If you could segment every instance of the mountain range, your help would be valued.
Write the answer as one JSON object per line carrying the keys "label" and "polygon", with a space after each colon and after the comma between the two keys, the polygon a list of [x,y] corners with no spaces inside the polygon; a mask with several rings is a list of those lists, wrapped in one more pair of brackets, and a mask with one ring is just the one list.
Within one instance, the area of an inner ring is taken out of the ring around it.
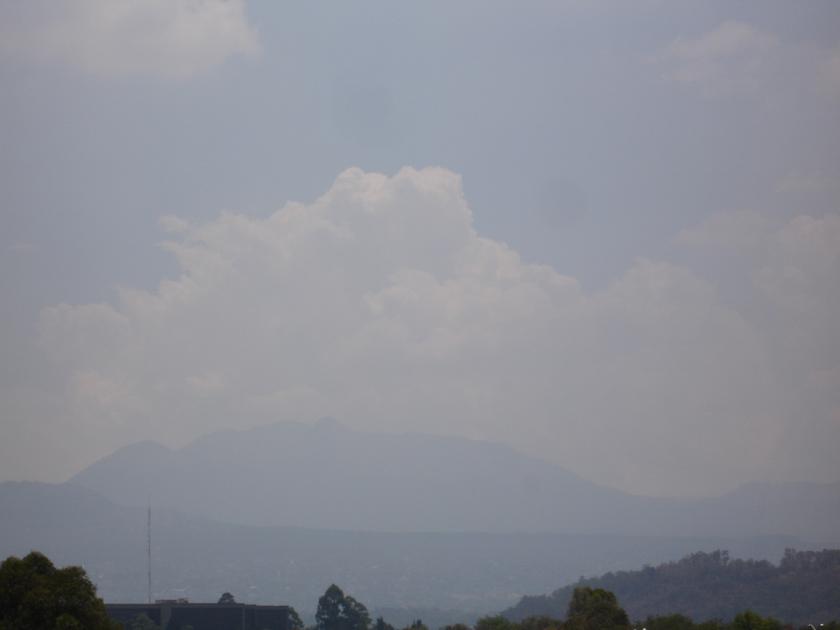
{"label": "mountain range", "polygon": [[93,464],[72,478],[70,482],[91,489],[118,504],[143,507],[151,499],[154,505],[230,523],[259,526],[278,526],[388,532],[535,532],[675,536],[729,536],[789,535],[820,544],[840,544],[840,484],[751,484],[719,497],[688,499],[641,497],[591,483],[554,464],[530,457],[499,444],[457,438],[410,434],[369,433],[352,430],[329,418],[313,424],[280,423],[243,431],[224,431],[207,435],[176,451],[152,442],[132,444]]}
{"label": "mountain range", "polygon": [[810,549],[840,544],[840,484],[751,484],[718,498],[684,499],[639,497],[593,484],[556,465],[524,455],[498,444],[449,437],[358,432],[329,419],[312,424],[282,423],[241,431],[224,431],[203,436],[184,448],[172,449],[153,442],[136,443],[117,450],[61,484],[0,482],[0,558],[39,549],[59,564],[80,564],[86,568],[106,601],[144,601],[146,594],[146,511],[151,499],[154,597],[187,597],[194,601],[212,601],[227,590],[246,602],[293,604],[306,616],[329,584],[334,582],[399,626],[421,616],[431,627],[467,620],[512,606],[523,595],[549,592],[578,578],[679,559],[692,552],[728,549],[734,557],[779,560],[787,547]]}

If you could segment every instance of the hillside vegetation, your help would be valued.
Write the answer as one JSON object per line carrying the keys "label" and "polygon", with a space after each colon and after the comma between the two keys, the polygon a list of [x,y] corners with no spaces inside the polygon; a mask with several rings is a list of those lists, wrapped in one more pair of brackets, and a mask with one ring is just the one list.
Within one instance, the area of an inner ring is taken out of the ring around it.
{"label": "hillside vegetation", "polygon": [[695,620],[728,619],[746,609],[792,623],[805,624],[840,618],[840,550],[806,551],[787,550],[778,567],[766,561],[731,559],[726,551],[692,554],[679,561],[633,571],[610,572],[597,578],[584,579],[544,596],[526,596],[517,605],[502,613],[506,618],[517,621],[534,616],[562,618],[566,613],[575,588],[582,586],[605,589],[614,593],[632,619],[643,619],[651,615],[682,614]]}

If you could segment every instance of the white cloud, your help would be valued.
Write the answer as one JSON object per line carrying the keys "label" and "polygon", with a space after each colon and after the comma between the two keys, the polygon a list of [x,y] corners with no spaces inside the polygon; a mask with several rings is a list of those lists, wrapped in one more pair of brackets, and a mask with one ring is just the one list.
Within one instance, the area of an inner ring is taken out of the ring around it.
{"label": "white cloud", "polygon": [[772,228],[774,222],[768,215],[752,210],[741,210],[736,212],[718,213],[713,215],[701,224],[684,230],[679,233],[676,240],[679,244],[700,248],[715,249],[720,248],[732,251],[737,250],[743,252],[747,250],[751,253],[765,245],[768,231]]}
{"label": "white cloud", "polygon": [[755,88],[767,71],[768,58],[779,44],[774,36],[741,22],[727,21],[711,31],[695,38],[679,37],[670,44],[660,57],[665,65],[665,76],[674,81],[696,87],[709,95],[721,90],[749,91]]}
{"label": "white cloud", "polygon": [[189,228],[189,223],[183,219],[179,217],[171,215],[167,215],[160,218],[159,223],[161,228],[167,233],[178,234],[187,232]]}
{"label": "white cloud", "polygon": [[[832,319],[840,303],[840,285],[836,282],[840,274],[840,215],[826,214],[822,216],[797,215],[791,218],[772,217],[755,211],[744,211],[715,214],[699,226],[682,232],[677,239],[682,244],[698,248],[715,249],[738,253],[748,258],[754,286],[764,298],[773,301],[776,314],[781,308],[811,315],[821,314]],[[822,335],[822,343],[831,343],[835,335]]]}
{"label": "white cloud", "polygon": [[[154,291],[122,290],[116,304],[48,307],[42,314],[42,342],[67,380],[67,414],[107,443],[126,439],[126,426],[135,438],[168,436],[177,443],[214,428],[334,415],[359,428],[454,433],[505,441],[563,464],[592,479],[640,492],[703,492],[723,489],[734,481],[763,475],[787,428],[777,402],[783,394],[769,363],[766,336],[751,322],[721,302],[714,287],[690,271],[668,263],[639,260],[608,288],[591,294],[551,267],[525,263],[509,246],[477,235],[457,175],[442,169],[404,169],[392,177],[352,169],[342,173],[327,193],[309,205],[291,203],[263,220],[229,212],[201,226],[177,223],[179,239],[169,244],[183,272]],[[798,239],[816,236],[810,225],[791,225],[790,248],[800,252]]]}
{"label": "white cloud", "polygon": [[821,95],[830,97],[840,95],[840,76],[837,50],[808,43],[783,41],[774,34],[743,22],[728,20],[709,31],[694,37],[679,36],[655,56],[665,79],[696,90],[705,96],[711,98],[765,94],[770,90],[783,94],[808,92],[812,96]]}
{"label": "white cloud", "polygon": [[31,0],[26,3],[7,6],[0,12],[0,54],[70,66],[97,75],[153,75],[177,78],[203,73],[234,55],[254,55],[259,49],[257,33],[247,20],[244,0],[49,0]]}
{"label": "white cloud", "polygon": [[830,478],[838,474],[830,444],[836,442],[840,433],[840,337],[836,332],[840,308],[840,214],[827,214],[820,216],[799,215],[788,219],[763,217],[756,212],[742,212],[714,216],[702,225],[681,235],[680,240],[684,244],[733,256],[746,271],[749,285],[742,288],[754,328],[760,335],[782,395],[777,408],[787,419],[782,438],[772,459],[778,475],[805,475],[819,469]]}
{"label": "white cloud", "polygon": [[794,218],[769,236],[770,242],[767,255],[762,261],[756,274],[756,284],[779,315],[785,317],[790,332],[784,338],[788,352],[796,354],[789,357],[810,362],[818,361],[817,367],[835,369],[840,367],[840,337],[837,333],[837,318],[840,308],[840,215],[817,217],[802,215]]}

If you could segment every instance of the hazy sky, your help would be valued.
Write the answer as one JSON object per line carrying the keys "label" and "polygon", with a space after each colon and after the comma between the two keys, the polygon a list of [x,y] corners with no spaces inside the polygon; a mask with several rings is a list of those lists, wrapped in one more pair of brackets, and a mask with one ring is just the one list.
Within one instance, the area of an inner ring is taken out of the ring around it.
{"label": "hazy sky", "polygon": [[61,480],[120,445],[147,438],[178,446],[209,430],[332,415],[356,429],[453,434],[505,442],[595,480],[640,494],[716,494],[753,479],[840,481],[840,4],[836,2],[479,1],[447,2],[281,2],[262,0],[0,0],[0,479]]}

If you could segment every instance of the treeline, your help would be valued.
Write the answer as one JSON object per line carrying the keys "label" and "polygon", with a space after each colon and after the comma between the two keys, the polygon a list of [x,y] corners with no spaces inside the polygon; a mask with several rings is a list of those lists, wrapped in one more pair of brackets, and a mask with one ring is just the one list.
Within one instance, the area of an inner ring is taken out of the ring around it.
{"label": "treeline", "polygon": [[649,616],[679,613],[695,620],[732,619],[744,609],[756,610],[762,615],[801,625],[824,623],[828,619],[840,619],[840,550],[806,551],[787,550],[778,567],[767,561],[731,559],[726,551],[692,554],[679,561],[639,570],[608,573],[598,578],[584,579],[545,596],[524,597],[517,605],[503,612],[503,616],[513,621],[521,621],[530,617],[563,618],[577,587],[602,588],[615,594],[632,619],[643,619]]}
{"label": "treeline", "polygon": [[[697,623],[687,616],[676,614],[649,616],[643,620],[633,622],[612,592],[603,589],[580,586],[574,589],[563,619],[541,616],[529,617],[518,622],[512,621],[501,615],[481,618],[472,628],[462,624],[446,626],[443,630],[684,630],[800,630],[812,630],[816,627],[822,630],[840,630],[840,621],[825,621],[799,626],[784,624],[775,618],[763,616],[750,610],[741,611],[728,621],[708,620]],[[381,618],[372,623],[363,604],[344,594],[338,586],[332,585],[319,601],[315,625],[308,630],[397,630]],[[429,630],[420,619],[402,630]]]}
{"label": "treeline", "polygon": [[[532,616],[517,622],[500,615],[480,618],[473,627],[462,624],[446,626],[443,630],[684,630],[800,630],[811,630],[816,627],[822,630],[840,630],[840,622],[815,620],[814,624],[797,625],[783,623],[769,616],[763,616],[751,610],[743,610],[727,621],[717,620],[708,620],[696,623],[689,617],[679,614],[649,616],[643,620],[633,622],[614,594],[607,590],[578,585],[573,591],[562,619],[548,616]],[[372,622],[365,606],[342,591],[338,586],[332,584],[319,600],[314,626],[305,630],[397,630],[381,617]],[[430,630],[419,619],[401,630]]]}
{"label": "treeline", "polygon": [[[546,598],[526,598],[516,609],[521,613],[524,603],[534,602],[549,603],[555,611],[568,591],[567,604],[561,612],[526,614],[515,620],[511,613],[481,618],[472,628],[461,624],[446,626],[444,630],[828,630],[840,630],[839,617],[815,615],[786,624],[762,611],[756,612],[739,599],[739,586],[748,583],[777,583],[780,574],[796,585],[794,590],[776,591],[787,599],[774,604],[803,611],[800,598],[811,601],[810,593],[798,589],[809,588],[828,598],[826,610],[840,605],[840,551],[822,552],[787,552],[779,568],[764,562],[732,561],[721,551],[710,554],[694,554],[678,562],[638,571],[608,574],[596,581],[615,584],[638,597],[649,594],[651,584],[684,585],[689,593],[700,594],[709,589],[703,597],[722,597],[728,605],[738,605],[739,611],[726,617],[715,615],[700,617],[698,623],[677,606],[662,614],[647,612],[637,616],[622,607],[615,593],[605,588],[582,583],[559,591]],[[108,618],[105,607],[82,567],[56,568],[44,554],[33,552],[22,559],[11,557],[0,564],[0,630],[117,630],[123,626]],[[289,630],[398,630],[381,617],[372,620],[367,607],[332,584],[319,599],[314,624],[307,629],[294,609],[290,607]],[[142,614],[126,630],[161,630]],[[401,630],[429,630],[419,618]],[[219,604],[235,604],[235,596],[227,591],[219,598]],[[674,601],[685,602],[687,595],[681,594]]]}

